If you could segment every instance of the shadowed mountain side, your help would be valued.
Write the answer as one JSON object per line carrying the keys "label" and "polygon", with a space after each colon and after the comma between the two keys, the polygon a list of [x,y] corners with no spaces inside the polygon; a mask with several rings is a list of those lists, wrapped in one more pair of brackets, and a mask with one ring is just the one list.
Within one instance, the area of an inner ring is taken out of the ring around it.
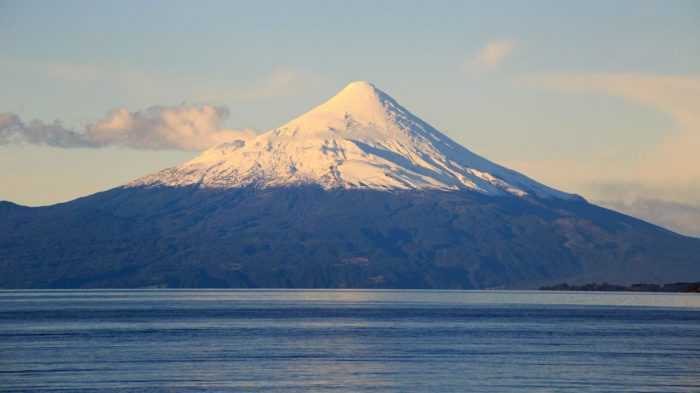
{"label": "shadowed mountain side", "polygon": [[118,188],[61,204],[30,209],[5,202],[0,204],[0,288],[158,287],[297,287],[456,288],[534,288],[566,281],[572,284],[603,281],[620,283],[689,281],[700,279],[700,239],[685,237],[627,216],[577,200],[523,198],[512,196],[491,196],[467,190],[457,191],[422,190],[386,192],[373,190],[324,190],[319,187],[205,189],[194,187],[142,187]]}

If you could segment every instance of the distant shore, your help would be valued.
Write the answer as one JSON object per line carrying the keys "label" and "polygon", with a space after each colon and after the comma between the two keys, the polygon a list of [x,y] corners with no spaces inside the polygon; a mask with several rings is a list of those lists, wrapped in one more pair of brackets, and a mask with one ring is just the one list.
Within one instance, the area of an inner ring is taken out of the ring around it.
{"label": "distant shore", "polygon": [[700,293],[700,282],[683,282],[659,285],[660,284],[635,284],[628,286],[604,283],[598,284],[596,283],[580,285],[571,285],[563,283],[552,286],[544,286],[539,288],[539,290],[560,291],[600,291],[623,292],[665,292],[688,293]]}

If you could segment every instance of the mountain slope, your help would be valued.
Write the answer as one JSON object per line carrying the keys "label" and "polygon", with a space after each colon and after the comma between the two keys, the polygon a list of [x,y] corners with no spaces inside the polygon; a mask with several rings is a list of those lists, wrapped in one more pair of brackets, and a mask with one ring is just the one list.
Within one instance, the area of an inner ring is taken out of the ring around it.
{"label": "mountain slope", "polygon": [[23,214],[0,217],[0,286],[8,288],[25,287],[360,287],[399,288],[533,288],[565,281],[570,283],[609,282],[621,283],[686,281],[700,278],[700,240],[681,236],[621,214],[579,201],[530,199],[511,196],[491,196],[467,190],[455,191],[436,190],[387,192],[375,190],[325,190],[317,186],[268,188],[209,189],[190,187],[142,187],[120,188],[51,207],[28,209]]}
{"label": "mountain slope", "polygon": [[412,114],[393,99],[369,83],[360,81],[352,83],[324,104],[278,128],[263,134],[248,142],[239,141],[218,146],[187,163],[135,181],[130,186],[147,186],[162,185],[171,186],[196,185],[209,188],[235,188],[254,186],[259,188],[297,185],[318,185],[325,188],[396,190],[437,189],[449,190],[468,189],[492,195],[511,194],[521,196],[530,194],[540,197],[577,198],[572,195],[557,191],[534,181],[518,173],[495,164],[467,150]]}
{"label": "mountain slope", "polygon": [[684,237],[648,223],[590,204],[578,196],[557,191],[472,153],[428,125],[370,84],[356,81],[326,103],[283,126],[244,143],[237,141],[213,148],[186,164],[165,170],[117,188],[53,206],[30,208],[0,201],[0,288],[166,287],[532,288],[564,282],[575,284],[606,281],[617,283],[700,281],[700,239]]}

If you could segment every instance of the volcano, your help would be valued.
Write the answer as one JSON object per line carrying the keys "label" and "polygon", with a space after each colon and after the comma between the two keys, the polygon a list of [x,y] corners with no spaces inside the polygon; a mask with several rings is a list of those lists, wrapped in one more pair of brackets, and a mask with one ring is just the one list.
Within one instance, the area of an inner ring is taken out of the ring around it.
{"label": "volcano", "polygon": [[31,208],[0,201],[0,288],[143,287],[492,288],[531,288],[563,282],[659,283],[700,280],[700,239],[685,237],[637,219],[590,204],[580,196],[556,190],[471,152],[408,111],[391,97],[368,82],[352,82],[330,100],[282,126],[245,141],[234,141],[213,147],[187,163],[157,172],[117,188],[61,204]]}

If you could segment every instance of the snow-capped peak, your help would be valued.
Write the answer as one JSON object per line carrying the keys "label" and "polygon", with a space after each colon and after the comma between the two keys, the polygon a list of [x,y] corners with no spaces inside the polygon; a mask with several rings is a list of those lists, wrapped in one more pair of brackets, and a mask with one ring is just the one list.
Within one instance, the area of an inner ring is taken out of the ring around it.
{"label": "snow-capped peak", "polygon": [[234,141],[209,149],[188,163],[147,176],[129,184],[128,186],[177,186],[196,185],[207,188],[237,188],[251,186],[260,188],[303,185],[318,185],[326,189],[337,188],[353,188],[386,190],[427,189],[457,190],[468,189],[493,195],[510,194],[520,196],[531,194],[539,197],[578,198],[538,183],[518,173],[493,163],[467,150],[409,112],[389,96],[368,82],[358,81],[350,84],[328,101],[284,125],[260,135],[246,142]]}
{"label": "snow-capped peak", "polygon": [[342,127],[346,117],[350,116],[355,120],[366,124],[373,123],[383,125],[386,119],[386,110],[384,104],[388,97],[378,90],[372,84],[362,81],[356,81],[348,85],[330,100],[288,123],[283,127],[290,128],[297,128],[301,130],[307,130],[311,128],[316,128],[320,125],[328,125],[337,128]]}

